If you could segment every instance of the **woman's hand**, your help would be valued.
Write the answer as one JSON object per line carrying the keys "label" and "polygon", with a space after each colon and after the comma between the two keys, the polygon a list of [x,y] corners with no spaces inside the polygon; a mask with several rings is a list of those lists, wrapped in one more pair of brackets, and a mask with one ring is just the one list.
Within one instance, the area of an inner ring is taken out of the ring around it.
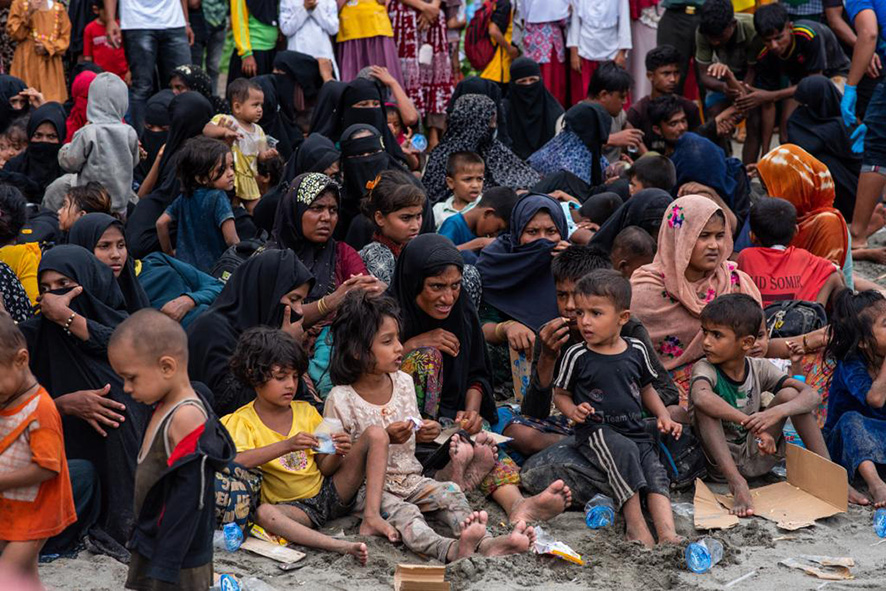
{"label": "woman's hand", "polygon": [[181,322],[182,318],[189,312],[196,307],[195,301],[186,295],[182,295],[166,303],[159,311],[177,322]]}
{"label": "woman's hand", "polygon": [[407,341],[404,345],[404,351],[410,352],[420,348],[430,347],[438,349],[442,353],[454,357],[458,356],[460,349],[460,344],[458,338],[452,333],[441,328],[438,328],[428,332],[418,335]]}
{"label": "woman's hand", "polygon": [[421,428],[416,432],[416,443],[429,443],[434,441],[439,436],[442,431],[441,425],[437,421],[427,420],[423,420]]}
{"label": "woman's hand", "polygon": [[281,330],[294,338],[297,342],[302,343],[304,334],[303,321],[303,317],[298,318],[296,321],[292,321],[292,309],[287,304],[284,307]]}
{"label": "woman's hand", "polygon": [[477,411],[471,410],[467,411],[458,411],[456,414],[455,421],[461,428],[471,435],[478,433],[482,430],[482,418]]}
{"label": "woman's hand", "polygon": [[534,346],[535,338],[535,333],[529,328],[518,322],[513,322],[506,327],[505,334],[510,348],[518,352],[531,352]]}
{"label": "woman's hand", "polygon": [[70,304],[72,300],[83,292],[82,286],[77,286],[66,293],[61,295],[46,293],[42,294],[38,299],[40,307],[41,313],[46,319],[57,324],[64,326],[73,312],[70,308]]}
{"label": "woman's hand", "polygon": [[241,62],[241,73],[246,77],[251,78],[257,74],[257,64],[256,60],[254,56],[250,55],[251,56],[244,57]]}
{"label": "woman's hand", "polygon": [[60,414],[77,417],[85,421],[90,425],[103,437],[108,437],[103,427],[118,428],[120,423],[125,422],[125,416],[117,413],[124,413],[126,409],[125,405],[106,397],[110,390],[110,385],[106,385],[100,390],[84,390],[66,394],[57,398],[55,402]]}
{"label": "woman's hand", "polygon": [[413,432],[413,425],[411,421],[398,421],[389,425],[386,429],[390,439],[390,444],[401,444],[406,442],[411,436]]}

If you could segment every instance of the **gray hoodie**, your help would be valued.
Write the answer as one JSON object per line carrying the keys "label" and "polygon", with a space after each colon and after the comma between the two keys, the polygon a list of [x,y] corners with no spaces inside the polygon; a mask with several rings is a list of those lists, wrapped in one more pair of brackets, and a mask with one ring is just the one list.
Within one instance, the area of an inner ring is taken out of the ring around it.
{"label": "gray hoodie", "polygon": [[139,161],[138,138],[135,129],[122,121],[128,107],[128,87],[117,75],[105,72],[98,75],[90,85],[87,107],[87,124],[75,133],[71,142],[63,146],[58,154],[59,164],[64,170],[78,175],[75,185],[83,185],[90,181],[100,182],[108,191],[111,197],[113,212],[124,212],[129,200],[136,200],[132,190],[133,170]]}

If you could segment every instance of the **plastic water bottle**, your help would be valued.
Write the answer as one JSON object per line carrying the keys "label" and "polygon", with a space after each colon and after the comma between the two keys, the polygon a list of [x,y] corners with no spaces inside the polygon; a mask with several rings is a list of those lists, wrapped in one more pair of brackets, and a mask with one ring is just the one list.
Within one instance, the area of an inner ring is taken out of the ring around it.
{"label": "plastic water bottle", "polygon": [[805,448],[804,444],[798,433],[792,424],[791,420],[789,418],[785,423],[783,430],[783,434],[786,442],[792,444]]}
{"label": "plastic water bottle", "polygon": [[216,549],[223,550],[230,552],[234,552],[238,550],[244,539],[242,531],[235,523],[227,523],[223,528],[223,530],[215,532],[213,538],[213,544]]}
{"label": "plastic water bottle", "polygon": [[241,587],[235,578],[232,575],[222,574],[217,584],[210,588],[210,591],[241,591]]}
{"label": "plastic water bottle", "polygon": [[697,574],[706,573],[723,558],[723,547],[720,541],[707,537],[697,542],[692,543],[685,549],[685,558],[688,569]]}
{"label": "plastic water bottle", "polygon": [[597,529],[609,526],[614,522],[615,516],[615,508],[613,500],[607,496],[598,493],[585,505],[586,525],[590,528]]}
{"label": "plastic water bottle", "polygon": [[886,538],[886,509],[882,508],[875,511],[873,522],[874,530],[877,535],[882,538]]}
{"label": "plastic water bottle", "polygon": [[410,140],[412,148],[419,152],[423,152],[427,149],[428,145],[428,140],[424,135],[420,134],[414,134]]}

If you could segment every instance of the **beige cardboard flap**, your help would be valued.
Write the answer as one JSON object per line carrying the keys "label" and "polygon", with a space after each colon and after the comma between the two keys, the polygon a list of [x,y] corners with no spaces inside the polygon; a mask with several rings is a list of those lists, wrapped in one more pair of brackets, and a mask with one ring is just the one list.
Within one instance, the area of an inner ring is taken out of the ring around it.
{"label": "beige cardboard flap", "polygon": [[787,462],[787,478],[788,482],[830,505],[841,512],[846,512],[848,508],[848,480],[845,468],[801,447],[788,443],[786,452]]}
{"label": "beige cardboard flap", "polygon": [[825,566],[821,567],[809,564],[793,558],[785,558],[778,563],[791,568],[801,570],[812,576],[816,577],[823,580],[850,580],[854,578],[847,566]]}
{"label": "beige cardboard flap", "polygon": [[307,556],[303,553],[288,547],[272,543],[252,537],[249,537],[242,543],[241,548],[253,553],[263,556],[284,564],[289,564],[296,563]]}
{"label": "beige cardboard flap", "polygon": [[712,491],[706,486],[702,480],[696,479],[695,485],[694,508],[694,526],[698,530],[728,529],[738,525],[740,519],[736,516],[731,514],[718,503],[716,498]]}
{"label": "beige cardboard flap", "polygon": [[445,568],[441,566],[399,564],[396,568],[394,578],[394,587],[395,591],[449,591],[451,585],[444,580],[445,574]]}

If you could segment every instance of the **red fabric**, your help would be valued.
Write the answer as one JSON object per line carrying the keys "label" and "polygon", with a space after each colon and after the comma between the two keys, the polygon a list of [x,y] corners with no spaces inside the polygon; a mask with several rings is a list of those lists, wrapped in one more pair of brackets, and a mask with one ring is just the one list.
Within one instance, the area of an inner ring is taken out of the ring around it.
{"label": "red fabric", "polygon": [[642,11],[646,8],[652,6],[656,6],[659,4],[659,0],[629,0],[630,7],[630,11],[631,19],[635,20],[639,19]]}
{"label": "red fabric", "polygon": [[113,73],[124,79],[129,69],[123,47],[113,48],[108,44],[105,27],[97,18],[84,27],[84,45],[83,54],[87,57],[92,57],[93,61],[105,71]]}
{"label": "red fabric", "polygon": [[395,260],[399,258],[400,253],[405,245],[397,243],[385,236],[379,232],[375,232],[373,235],[373,241],[382,244],[390,249],[394,256]]}
{"label": "red fabric", "polygon": [[349,245],[339,240],[336,244],[335,286],[337,288],[346,280],[355,275],[370,275],[360,255]]}
{"label": "red fabric", "polygon": [[567,105],[569,97],[568,90],[568,72],[570,71],[568,63],[558,61],[556,48],[552,46],[550,59],[548,63],[539,64],[541,71],[541,76],[545,86],[561,105]]}
{"label": "red fabric", "polygon": [[592,61],[581,58],[581,73],[577,73],[570,66],[570,92],[571,104],[575,104],[587,98],[588,96],[588,88],[591,77],[601,62]]}
{"label": "red fabric", "polygon": [[195,452],[198,441],[204,432],[206,424],[202,424],[189,434],[182,439],[174,449],[167,460],[167,465],[171,467],[177,461]]}
{"label": "red fabric", "polygon": [[832,262],[812,254],[803,249],[789,247],[784,251],[772,248],[754,247],[742,250],[737,260],[739,269],[751,276],[761,293],[763,306],[779,301],[790,300],[814,301],[831,274],[840,271]]}
{"label": "red fabric", "polygon": [[86,124],[87,120],[86,113],[88,101],[88,94],[90,85],[97,75],[95,72],[86,70],[80,73],[75,79],[72,85],[72,96],[74,103],[70,113],[66,121],[66,137],[64,143],[68,143],[72,140],[75,133]]}

